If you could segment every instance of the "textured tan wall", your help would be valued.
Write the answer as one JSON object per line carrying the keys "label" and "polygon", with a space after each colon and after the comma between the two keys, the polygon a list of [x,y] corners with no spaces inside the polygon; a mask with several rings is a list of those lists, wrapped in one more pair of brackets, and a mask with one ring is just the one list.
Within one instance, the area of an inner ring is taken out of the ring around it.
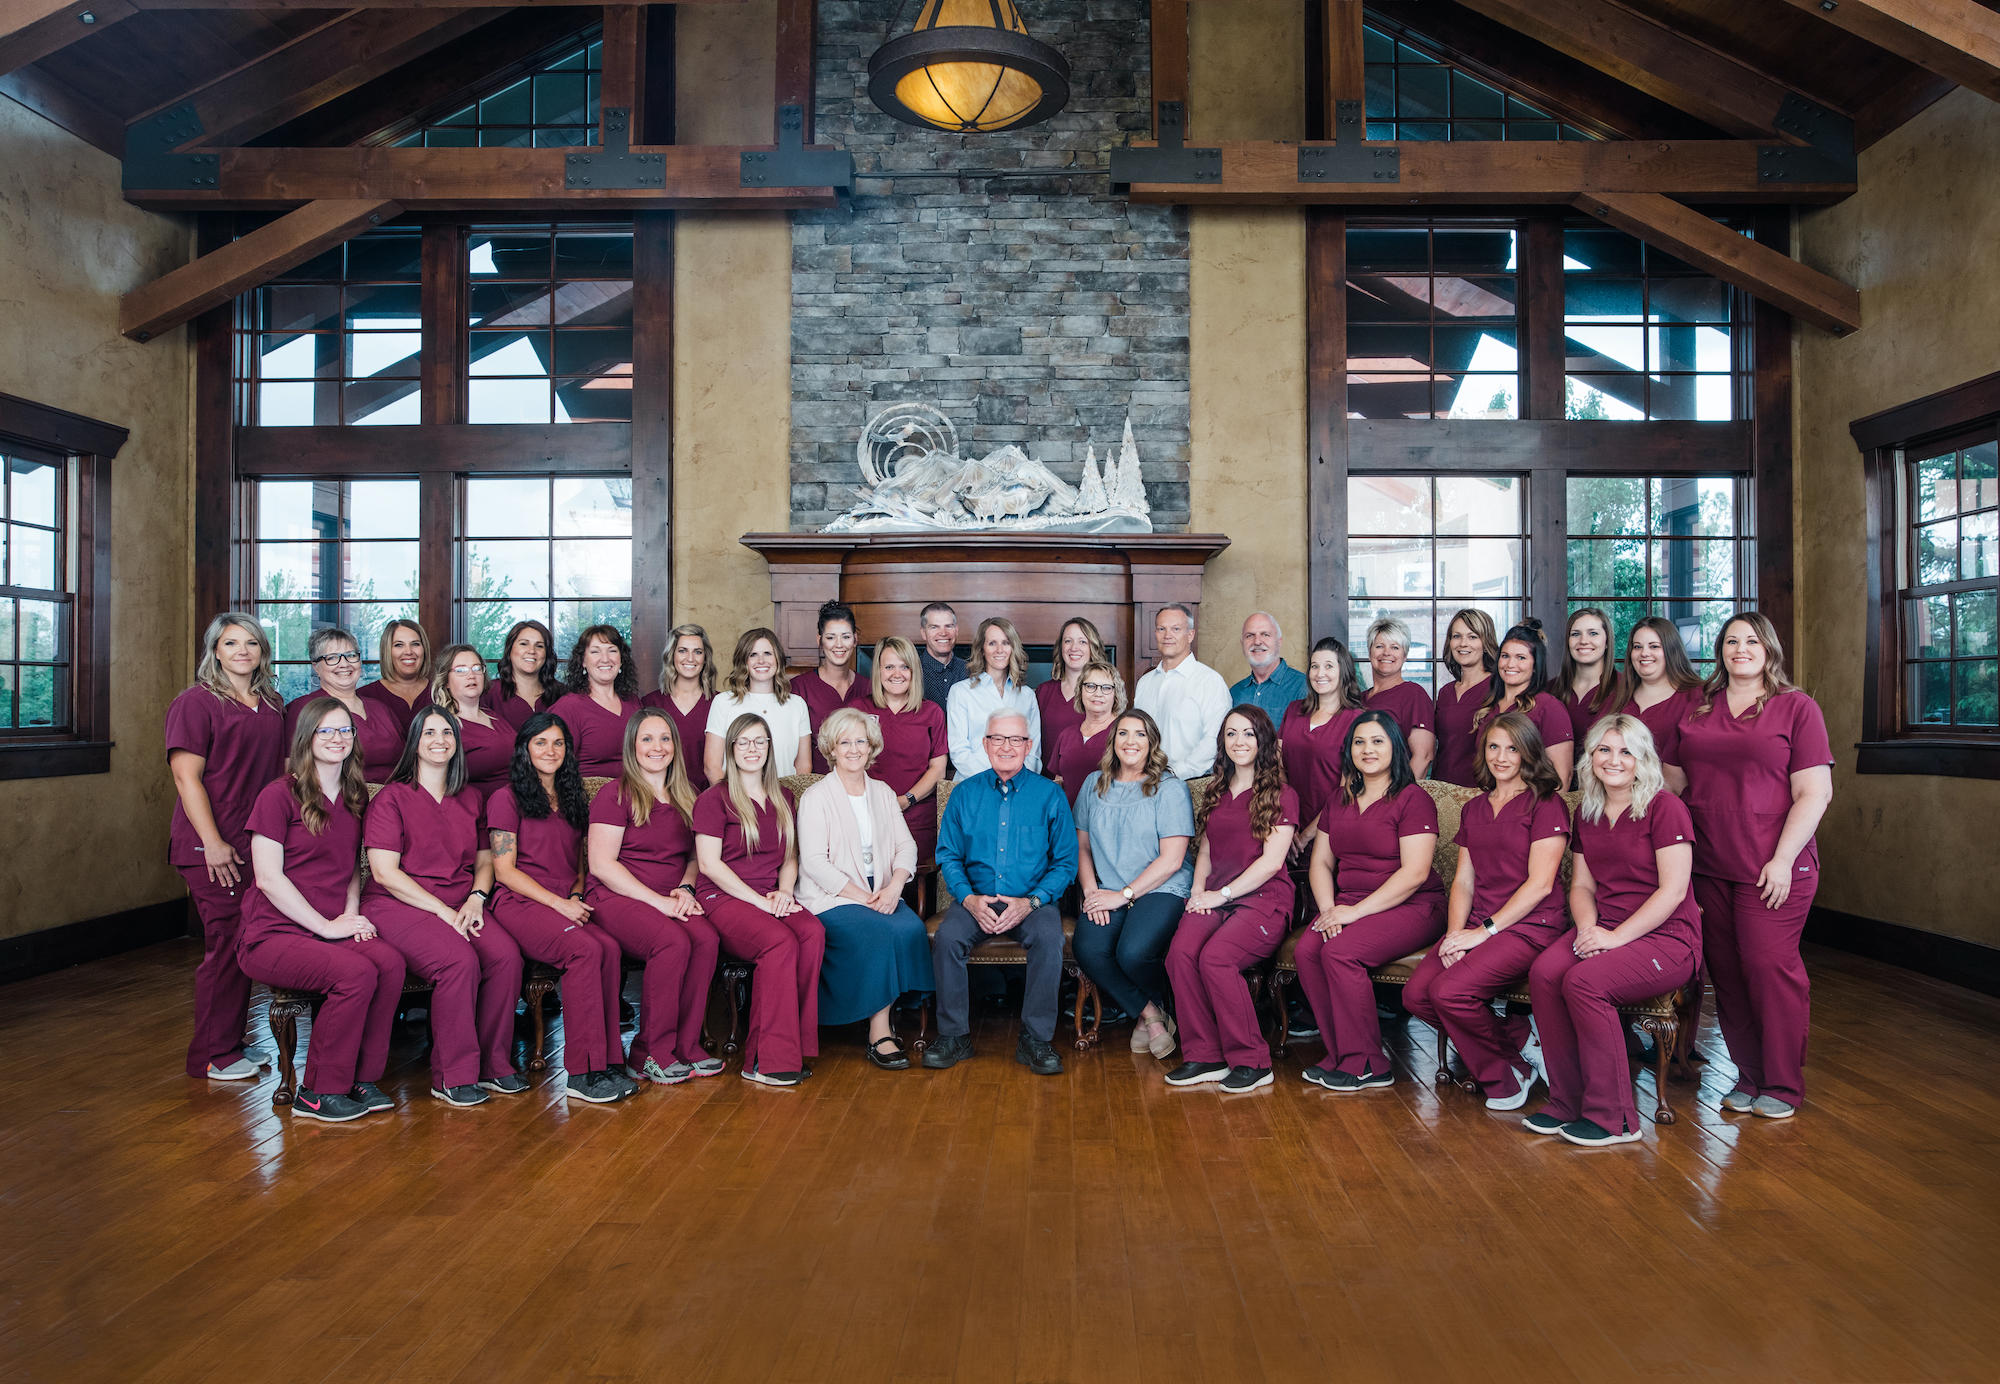
{"label": "textured tan wall", "polygon": [[[1228,534],[1233,545],[1207,568],[1200,655],[1233,682],[1247,672],[1238,637],[1244,616],[1260,607],[1275,615],[1285,631],[1287,661],[1302,668],[1311,643],[1308,629],[1304,273],[1304,219],[1296,209],[1206,208],[1192,212],[1190,242],[1190,381],[1191,529]],[[1301,7],[1286,0],[1242,0],[1228,5],[1190,5],[1190,124],[1194,140],[1289,139],[1303,136],[1303,21]]]}
{"label": "textured tan wall", "polygon": [[1861,461],[1847,429],[1852,420],[2000,369],[2000,195],[2000,106],[1960,89],[1861,156],[1860,192],[1845,202],[1801,218],[1799,257],[1861,288],[1865,326],[1845,340],[1808,328],[1801,330],[1797,361],[1797,499],[1800,576],[1798,632],[1800,676],[1825,707],[1836,755],[1835,797],[1820,833],[1824,874],[1819,901],[1829,908],[2000,946],[2000,909],[1991,886],[1992,824],[2000,814],[2000,782],[1853,773],[1854,743],[1859,739],[1867,619],[1864,582],[1868,535]]}
{"label": "textured tan wall", "polygon": [[172,791],[158,746],[163,708],[190,676],[188,350],[183,330],[142,346],[120,337],[115,324],[120,294],[184,262],[192,245],[183,226],[124,204],[115,161],[10,101],[0,98],[0,391],[125,426],[131,435],[113,465],[112,726],[115,742],[109,774],[0,782],[0,937],[18,935],[176,897],[183,888],[164,860]]}

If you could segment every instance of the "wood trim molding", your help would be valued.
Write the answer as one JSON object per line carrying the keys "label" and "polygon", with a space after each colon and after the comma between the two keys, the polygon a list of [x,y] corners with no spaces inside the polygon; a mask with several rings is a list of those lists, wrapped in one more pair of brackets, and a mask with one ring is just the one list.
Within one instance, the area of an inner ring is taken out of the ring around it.
{"label": "wood trim molding", "polygon": [[0,939],[0,985],[23,980],[161,942],[190,937],[191,910],[184,896],[88,920],[54,926]]}
{"label": "wood trim molding", "polygon": [[0,438],[11,438],[62,453],[91,454],[108,460],[115,457],[129,436],[126,428],[9,394],[0,393]]}
{"label": "wood trim molding", "polygon": [[2000,371],[1970,380],[1916,400],[1886,409],[1850,422],[1850,433],[1858,449],[1865,452],[1884,447],[1908,445],[1929,435],[1953,431],[2000,413]]}
{"label": "wood trim molding", "polygon": [[372,475],[446,473],[469,471],[530,472],[624,472],[630,468],[632,427],[622,421],[562,424],[451,424],[362,427],[243,428],[236,433],[237,474],[245,479],[273,475]]}
{"label": "wood trim molding", "polygon": [[1895,965],[1987,995],[2000,996],[2000,949],[1901,924],[1881,921],[1815,905],[1810,912],[1804,932],[1804,941],[1835,948]]}

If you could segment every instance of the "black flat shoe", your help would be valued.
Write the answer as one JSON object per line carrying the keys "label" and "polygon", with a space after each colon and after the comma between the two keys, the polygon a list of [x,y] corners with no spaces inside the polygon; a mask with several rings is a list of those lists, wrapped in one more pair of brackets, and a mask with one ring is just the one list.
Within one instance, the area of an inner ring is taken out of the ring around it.
{"label": "black flat shoe", "polygon": [[[866,1045],[866,1055],[872,1064],[884,1070],[907,1070],[911,1066],[904,1043],[892,1034]],[[888,1050],[884,1052],[884,1045],[888,1045]]]}

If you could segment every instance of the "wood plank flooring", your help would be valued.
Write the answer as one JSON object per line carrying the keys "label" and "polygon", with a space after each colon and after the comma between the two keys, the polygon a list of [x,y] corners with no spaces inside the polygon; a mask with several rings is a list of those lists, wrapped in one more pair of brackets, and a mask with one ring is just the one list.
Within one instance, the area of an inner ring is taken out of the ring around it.
{"label": "wood plank flooring", "polygon": [[1431,1034],[1416,1022],[1395,1038],[1400,1080],[1391,1090],[1341,1097],[1304,1087],[1295,1057],[1274,1088],[1240,1099],[1163,1087],[1160,1063],[1125,1052],[1123,1030],[1049,1079],[1014,1064],[1012,1016],[982,1011],[975,1060],[947,1073],[879,1073],[864,1063],[855,1031],[830,1032],[813,1081],[785,1093],[726,1078],[646,1092],[618,1108],[569,1107],[548,1083],[529,1096],[459,1111],[430,1100],[423,1048],[400,1041],[386,1085],[399,1110],[342,1127],[295,1124],[269,1106],[270,1085],[207,1085],[180,1076],[195,946],[176,942],[0,990],[0,1379],[19,1384],[83,1381],[728,1381],[1596,1381],[1626,1379],[1974,1380],[2000,1378],[2000,1002],[1838,952],[1811,953],[1816,998],[1806,1112],[1785,1124],[1719,1114],[1732,1070],[1714,1033],[1701,1086],[1675,1085],[1680,1121],[1629,1147],[1588,1151],[1528,1137],[1463,1092],[1430,1088]]}

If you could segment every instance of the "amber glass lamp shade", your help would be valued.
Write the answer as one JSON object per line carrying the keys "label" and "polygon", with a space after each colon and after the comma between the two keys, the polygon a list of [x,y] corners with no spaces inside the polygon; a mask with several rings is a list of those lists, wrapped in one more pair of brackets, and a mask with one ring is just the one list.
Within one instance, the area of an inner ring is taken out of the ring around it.
{"label": "amber glass lamp shade", "polygon": [[907,123],[958,133],[990,133],[1034,124],[1055,114],[1068,101],[1069,65],[1057,50],[1028,36],[1014,0],[926,0],[913,31],[884,45],[869,61],[870,98],[887,113]]}

